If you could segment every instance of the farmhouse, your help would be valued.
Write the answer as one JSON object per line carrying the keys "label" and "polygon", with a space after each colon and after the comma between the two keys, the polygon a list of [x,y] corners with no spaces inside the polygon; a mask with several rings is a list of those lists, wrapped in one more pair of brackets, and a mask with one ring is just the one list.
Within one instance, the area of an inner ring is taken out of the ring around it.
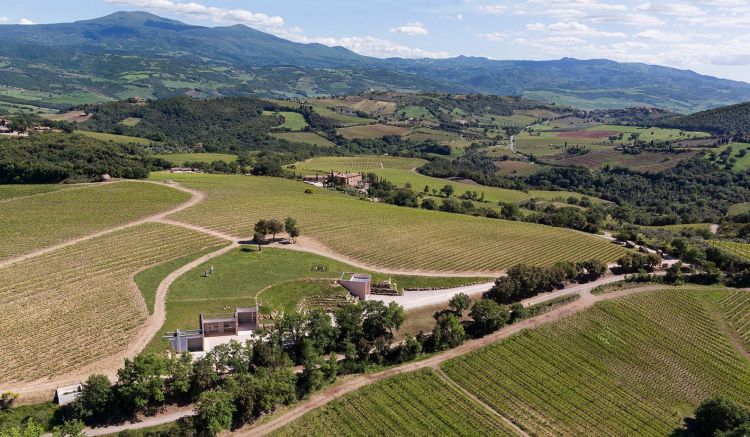
{"label": "farmhouse", "polygon": [[333,172],[329,175],[328,182],[334,185],[345,185],[350,186],[356,188],[360,188],[364,184],[363,177],[361,173],[347,173]]}
{"label": "farmhouse", "polygon": [[354,273],[346,272],[341,274],[340,278],[336,282],[341,285],[349,291],[353,295],[357,297],[361,300],[366,300],[371,293],[371,275],[363,273]]}
{"label": "farmhouse", "polygon": [[217,315],[208,315],[200,314],[199,319],[199,329],[187,330],[179,330],[168,333],[163,337],[169,341],[176,353],[188,352],[197,353],[211,350],[216,346],[234,340],[245,340],[253,338],[259,324],[259,309],[257,305],[253,307],[236,307],[234,313]]}

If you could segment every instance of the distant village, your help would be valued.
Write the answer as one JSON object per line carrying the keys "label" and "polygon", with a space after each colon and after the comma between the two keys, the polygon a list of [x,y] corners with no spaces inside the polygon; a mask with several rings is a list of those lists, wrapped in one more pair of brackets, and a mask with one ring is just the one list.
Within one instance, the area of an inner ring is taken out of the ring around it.
{"label": "distant village", "polygon": [[53,129],[47,126],[36,126],[32,128],[24,128],[23,130],[14,128],[12,121],[5,118],[0,118],[0,136],[23,137],[28,137],[31,132],[62,132],[57,129]]}

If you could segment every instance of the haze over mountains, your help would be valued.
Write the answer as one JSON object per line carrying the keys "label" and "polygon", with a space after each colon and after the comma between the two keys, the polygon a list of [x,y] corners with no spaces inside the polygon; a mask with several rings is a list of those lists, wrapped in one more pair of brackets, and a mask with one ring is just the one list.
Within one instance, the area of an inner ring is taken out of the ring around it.
{"label": "haze over mountains", "polygon": [[606,108],[648,105],[684,112],[690,112],[750,100],[750,84],[716,78],[673,68],[604,60],[504,61],[465,57],[446,59],[380,59],[360,55],[341,47],[296,43],[241,25],[214,28],[189,25],[143,12],[118,12],[102,18],[71,23],[28,26],[0,25],[0,83],[13,90],[0,92],[0,101],[50,108],[63,108],[71,105],[131,97],[161,98],[184,94],[199,97],[226,95],[259,95],[281,97],[310,97],[333,94],[357,94],[370,88],[377,89],[516,95],[585,108]]}

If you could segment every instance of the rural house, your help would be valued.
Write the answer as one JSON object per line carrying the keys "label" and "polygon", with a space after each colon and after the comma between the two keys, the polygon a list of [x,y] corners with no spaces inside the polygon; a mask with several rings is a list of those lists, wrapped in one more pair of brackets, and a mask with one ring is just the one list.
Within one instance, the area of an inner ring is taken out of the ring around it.
{"label": "rural house", "polygon": [[217,315],[208,315],[200,314],[199,319],[199,329],[187,330],[179,330],[168,333],[163,337],[169,341],[176,353],[189,352],[200,352],[209,351],[219,344],[227,343],[232,340],[244,340],[252,338],[259,325],[259,309],[257,305],[253,307],[237,307],[233,313]]}

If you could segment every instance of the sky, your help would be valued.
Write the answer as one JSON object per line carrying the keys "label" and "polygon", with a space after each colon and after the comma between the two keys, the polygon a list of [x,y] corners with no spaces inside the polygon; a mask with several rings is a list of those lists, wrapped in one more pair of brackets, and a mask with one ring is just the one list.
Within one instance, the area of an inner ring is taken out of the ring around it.
{"label": "sky", "polygon": [[317,42],[332,46],[341,45],[361,54],[379,57],[438,58],[462,55],[504,59],[544,60],[571,57],[582,59],[604,58],[626,62],[642,62],[692,70],[714,76],[750,82],[750,0],[505,0],[262,0],[0,0],[0,24],[27,24],[67,22],[98,17],[120,10],[143,10],[192,24],[210,26],[242,24],[298,42]]}

